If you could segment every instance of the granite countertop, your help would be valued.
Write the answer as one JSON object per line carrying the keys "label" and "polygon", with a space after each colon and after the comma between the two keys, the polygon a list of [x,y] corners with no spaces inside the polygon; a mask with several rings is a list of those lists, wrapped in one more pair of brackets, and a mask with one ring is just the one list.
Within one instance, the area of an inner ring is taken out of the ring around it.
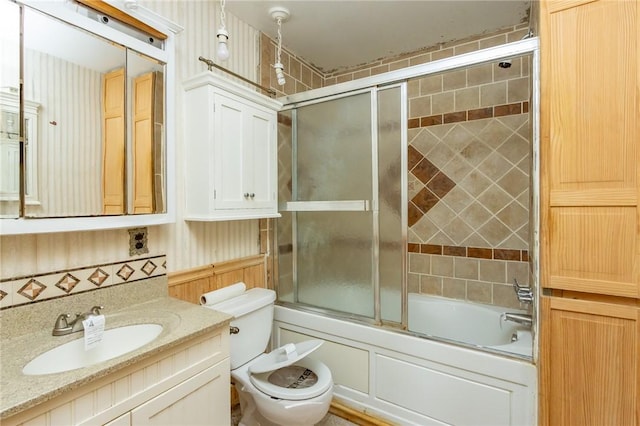
{"label": "granite countertop", "polygon": [[[4,419],[49,400],[66,392],[175,346],[190,339],[204,334],[229,323],[231,316],[214,310],[168,297],[164,295],[153,299],[121,306],[116,310],[103,309],[106,320],[106,329],[141,323],[155,323],[163,326],[163,331],[156,339],[140,348],[115,358],[90,366],[60,373],[41,375],[24,375],[21,370],[29,361],[45,351],[72,340],[83,338],[83,333],[79,332],[64,336],[51,336],[55,316],[48,318],[50,326],[45,329],[31,330],[26,329],[20,334],[4,333],[0,341],[2,356],[0,367],[0,419]],[[8,326],[6,320],[1,323],[4,330]]]}

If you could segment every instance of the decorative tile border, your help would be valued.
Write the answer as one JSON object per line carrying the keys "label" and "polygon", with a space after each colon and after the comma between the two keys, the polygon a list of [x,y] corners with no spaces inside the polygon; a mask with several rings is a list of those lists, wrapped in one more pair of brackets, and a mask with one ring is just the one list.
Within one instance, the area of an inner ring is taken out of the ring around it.
{"label": "decorative tile border", "polygon": [[489,118],[520,114],[529,112],[529,101],[507,104],[462,111],[433,115],[429,116],[412,118],[408,120],[408,129],[426,127],[457,122],[470,121]]}
{"label": "decorative tile border", "polygon": [[46,273],[36,275],[11,278],[0,280],[0,309],[61,297],[115,285],[132,282],[158,276],[166,275],[166,255],[157,256],[114,263],[95,265],[71,270]]}
{"label": "decorative tile border", "polygon": [[493,260],[525,261],[529,260],[528,250],[487,248],[473,247],[454,246],[427,244],[408,243],[408,253],[432,254]]}

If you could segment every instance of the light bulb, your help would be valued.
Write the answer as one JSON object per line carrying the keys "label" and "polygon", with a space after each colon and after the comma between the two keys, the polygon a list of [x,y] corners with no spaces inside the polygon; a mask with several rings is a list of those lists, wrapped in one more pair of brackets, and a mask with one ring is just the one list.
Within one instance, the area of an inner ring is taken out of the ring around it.
{"label": "light bulb", "polygon": [[283,86],[286,82],[283,71],[283,67],[282,63],[279,62],[275,64],[274,65],[277,81],[279,85]]}
{"label": "light bulb", "polygon": [[229,52],[227,44],[228,38],[228,33],[224,28],[219,28],[217,34],[217,38],[218,42],[217,49],[217,55],[218,59],[223,61],[229,59]]}

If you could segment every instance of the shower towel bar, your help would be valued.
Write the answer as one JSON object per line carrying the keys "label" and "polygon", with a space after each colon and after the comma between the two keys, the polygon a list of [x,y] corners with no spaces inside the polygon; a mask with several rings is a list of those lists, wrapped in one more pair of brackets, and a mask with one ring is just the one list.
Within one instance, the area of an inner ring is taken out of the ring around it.
{"label": "shower towel bar", "polygon": [[208,70],[211,71],[213,67],[229,74],[262,90],[268,93],[269,95],[274,96],[276,95],[276,91],[272,89],[265,87],[250,80],[217,64],[215,64],[212,60],[199,56],[199,60],[203,62],[208,66]]}

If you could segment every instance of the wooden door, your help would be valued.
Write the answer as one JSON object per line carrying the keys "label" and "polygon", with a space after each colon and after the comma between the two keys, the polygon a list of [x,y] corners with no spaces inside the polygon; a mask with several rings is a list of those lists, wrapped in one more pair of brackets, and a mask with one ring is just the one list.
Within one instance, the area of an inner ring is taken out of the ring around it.
{"label": "wooden door", "polygon": [[133,213],[137,214],[154,213],[154,154],[153,150],[154,144],[154,114],[155,72],[150,72],[137,77],[133,81],[133,199]]}
{"label": "wooden door", "polygon": [[541,67],[542,231],[542,285],[551,288],[638,298],[640,294],[640,211],[638,207],[640,196],[640,57],[638,53],[640,38],[638,29],[640,12],[638,1],[620,0],[548,0],[541,3]]}
{"label": "wooden door", "polygon": [[637,306],[561,298],[545,297],[542,301],[542,320],[540,357],[541,377],[541,398],[540,425],[575,425],[588,426],[617,425],[638,425],[640,421],[639,386],[640,380],[640,308]]}
{"label": "wooden door", "polygon": [[103,78],[103,145],[102,168],[103,214],[125,214],[125,208],[125,78],[124,69],[122,68],[105,74]]}

